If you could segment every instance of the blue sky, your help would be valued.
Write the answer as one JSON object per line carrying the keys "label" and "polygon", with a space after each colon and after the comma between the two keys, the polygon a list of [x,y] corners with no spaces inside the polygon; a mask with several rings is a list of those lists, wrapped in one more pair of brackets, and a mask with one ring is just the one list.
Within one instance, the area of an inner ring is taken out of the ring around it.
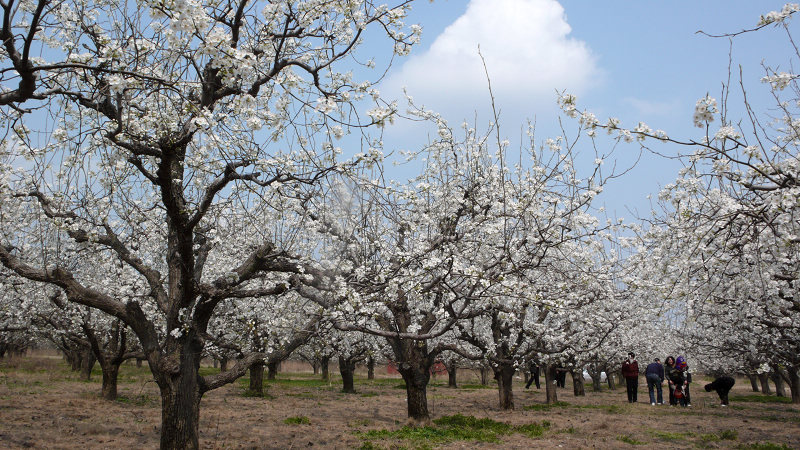
{"label": "blue sky", "polygon": [[[538,141],[558,134],[555,90],[565,90],[577,94],[580,106],[594,112],[603,122],[608,116],[618,117],[631,128],[641,121],[674,137],[699,139],[701,130],[693,127],[692,116],[696,100],[708,93],[718,98],[722,82],[727,79],[730,42],[725,38],[712,38],[695,33],[700,29],[715,35],[755,27],[761,14],[782,8],[784,2],[743,0],[657,2],[610,0],[440,0],[416,3],[408,22],[421,24],[424,30],[422,42],[408,57],[397,60],[380,88],[386,95],[398,97],[401,87],[407,87],[415,100],[441,112],[454,126],[466,119],[485,125],[490,119],[485,76],[477,58],[478,44],[487,62],[505,133],[513,140],[526,118],[536,118]],[[632,218],[629,207],[645,216],[649,210],[647,194],[656,194],[661,186],[674,180],[681,163],[646,154],[634,170],[608,187],[601,200],[611,215]],[[738,86],[738,64],[742,65],[749,98],[757,105],[768,105],[768,91],[758,81],[764,74],[761,61],[789,70],[785,33],[773,27],[736,38],[733,45],[734,77]],[[387,128],[384,141],[387,148],[416,148],[425,140],[425,131],[403,123]],[[630,163],[639,153],[636,144],[616,150],[621,164]],[[672,155],[683,149],[659,145],[657,151]],[[587,149],[583,157],[593,161],[595,154]]]}

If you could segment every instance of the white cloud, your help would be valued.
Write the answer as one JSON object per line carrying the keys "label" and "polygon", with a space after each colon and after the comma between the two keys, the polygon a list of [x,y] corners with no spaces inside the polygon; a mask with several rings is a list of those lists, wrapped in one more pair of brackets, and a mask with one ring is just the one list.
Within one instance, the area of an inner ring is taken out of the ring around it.
{"label": "white cloud", "polygon": [[519,110],[522,115],[534,116],[540,108],[553,109],[557,89],[579,94],[596,82],[600,75],[595,59],[584,42],[569,37],[571,29],[567,23],[563,8],[556,0],[471,0],[465,13],[449,26],[437,37],[428,51],[410,57],[405,64],[384,83],[381,90],[390,96],[401,97],[401,87],[407,87],[409,94],[418,102],[448,115],[462,113],[456,120],[471,116],[471,111],[485,108],[489,102],[486,75],[478,53],[478,46],[485,60],[499,107],[505,110]]}

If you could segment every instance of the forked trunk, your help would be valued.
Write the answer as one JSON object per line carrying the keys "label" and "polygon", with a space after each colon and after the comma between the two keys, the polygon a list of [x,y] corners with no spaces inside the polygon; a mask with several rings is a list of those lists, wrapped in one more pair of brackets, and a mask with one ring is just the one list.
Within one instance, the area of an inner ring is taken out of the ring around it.
{"label": "forked trunk", "polygon": [[250,380],[249,381],[249,394],[256,396],[263,396],[263,386],[264,364],[263,362],[258,362],[251,365],[249,369]]}
{"label": "forked trunk", "polygon": [[274,361],[267,364],[268,371],[267,378],[269,380],[275,380],[277,376],[279,369],[280,362],[278,361]]}
{"label": "forked trunk", "polygon": [[762,373],[758,375],[758,376],[761,386],[761,390],[763,394],[771,394],[772,392],[769,383],[769,378],[767,373]]}
{"label": "forked trunk", "polygon": [[552,364],[547,364],[544,368],[545,375],[546,393],[546,402],[549,404],[553,404],[558,401],[557,394],[556,378],[557,374],[557,369],[556,365]]}
{"label": "forked trunk", "polygon": [[786,397],[785,386],[784,381],[780,374],[773,372],[773,376],[772,374],[771,378],[775,386],[776,397]]}
{"label": "forked trunk", "polygon": [[488,383],[488,369],[481,367],[480,370],[480,375],[481,385],[486,386]]}
{"label": "forked trunk", "polygon": [[747,374],[747,376],[751,384],[752,391],[755,392],[759,392],[760,390],[758,384],[758,380],[755,374]]}
{"label": "forked trunk", "polygon": [[506,410],[510,410],[514,409],[513,396],[513,377],[516,371],[513,365],[509,365],[501,365],[494,368],[494,372],[498,385],[499,405],[500,409]]}
{"label": "forked trunk", "polygon": [[448,376],[448,387],[453,388],[457,388],[457,364],[454,362],[447,366]]}
{"label": "forked trunk", "polygon": [[583,377],[582,371],[573,369],[569,371],[572,378],[573,384],[573,391],[575,396],[585,396],[584,378]]}
{"label": "forked trunk", "polygon": [[343,385],[342,392],[347,393],[355,393],[354,384],[354,380],[355,362],[344,358],[340,356],[338,357],[340,373],[343,381]]}
{"label": "forked trunk", "polygon": [[116,400],[118,396],[117,387],[118,374],[120,365],[110,362],[104,365],[101,365],[102,373],[102,399],[113,401]]}

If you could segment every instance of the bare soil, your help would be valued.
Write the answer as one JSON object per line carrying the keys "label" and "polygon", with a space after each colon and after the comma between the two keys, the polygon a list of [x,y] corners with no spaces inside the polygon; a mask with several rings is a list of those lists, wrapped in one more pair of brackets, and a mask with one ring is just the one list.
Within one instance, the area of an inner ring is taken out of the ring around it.
{"label": "bare soil", "polygon": [[[499,442],[460,440],[447,442],[364,435],[370,430],[397,430],[407,425],[405,395],[401,379],[380,369],[377,380],[368,380],[360,370],[356,382],[357,394],[342,394],[338,373],[331,371],[332,381],[324,383],[302,363],[286,363],[276,382],[265,384],[266,398],[245,396],[246,379],[204,395],[201,407],[201,445],[205,448],[257,448],[282,449],[303,447],[336,448],[607,448],[670,446],[710,448],[800,448],[800,407],[778,402],[760,402],[745,380],[739,380],[733,391],[731,407],[720,408],[715,392],[705,393],[702,380],[692,384],[692,408],[649,405],[644,381],[640,384],[639,403],[628,404],[624,388],[594,392],[588,384],[586,397],[574,397],[570,383],[558,392],[560,405],[547,407],[543,390],[525,390],[520,378],[514,387],[516,411],[499,411],[496,388],[480,388],[477,375],[468,371],[459,371],[461,389],[446,388],[447,375],[435,378],[427,393],[433,419],[457,414],[486,418],[516,426],[547,421],[549,426],[541,437],[532,438],[518,432],[501,436]],[[56,354],[38,354],[0,360],[0,448],[157,448],[159,441],[160,397],[146,367],[123,366],[119,383],[120,400],[111,402],[100,399],[100,372],[95,372],[91,382],[81,381]],[[304,417],[308,423],[287,423],[287,419]],[[204,368],[208,374],[218,369]]]}

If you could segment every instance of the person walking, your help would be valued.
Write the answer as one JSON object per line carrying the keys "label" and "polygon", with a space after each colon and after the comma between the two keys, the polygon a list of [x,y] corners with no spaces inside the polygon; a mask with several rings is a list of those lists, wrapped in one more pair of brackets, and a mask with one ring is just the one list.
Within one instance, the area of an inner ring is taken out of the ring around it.
{"label": "person walking", "polygon": [[635,353],[630,352],[627,359],[622,363],[622,374],[626,381],[627,393],[629,403],[633,403],[637,402],[638,386],[638,380],[639,370],[638,363],[635,358]]}
{"label": "person walking", "polygon": [[675,359],[672,355],[665,358],[665,377],[668,381],[669,395],[669,402],[670,406],[675,406],[678,402],[675,396],[676,382],[678,386],[682,386],[683,382],[681,373],[675,366]]}
{"label": "person walking", "polygon": [[[651,405],[663,405],[663,395],[662,386],[665,377],[664,372],[664,368],[659,358],[655,358],[653,362],[648,365],[645,372],[649,395]],[[657,390],[657,399],[654,392],[654,391]]]}
{"label": "person walking", "polygon": [[716,391],[721,401],[721,407],[726,407],[729,405],[728,394],[729,392],[735,384],[735,379],[731,377],[727,376],[720,376],[711,383],[704,386],[704,388],[708,393],[712,390]]}

